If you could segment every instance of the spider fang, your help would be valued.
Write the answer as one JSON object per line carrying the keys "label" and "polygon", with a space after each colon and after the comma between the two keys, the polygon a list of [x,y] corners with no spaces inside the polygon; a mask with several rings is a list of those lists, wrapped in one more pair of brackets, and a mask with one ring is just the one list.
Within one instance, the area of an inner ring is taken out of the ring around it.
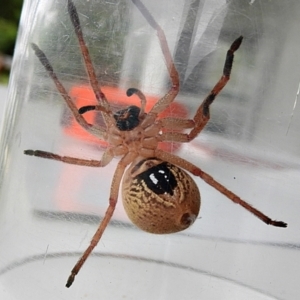
{"label": "spider fang", "polygon": [[116,120],[116,124],[117,128],[121,131],[129,131],[135,128],[139,125],[140,121],[139,118],[140,112],[140,108],[136,106],[130,106],[126,108],[115,113],[114,114],[114,119]]}

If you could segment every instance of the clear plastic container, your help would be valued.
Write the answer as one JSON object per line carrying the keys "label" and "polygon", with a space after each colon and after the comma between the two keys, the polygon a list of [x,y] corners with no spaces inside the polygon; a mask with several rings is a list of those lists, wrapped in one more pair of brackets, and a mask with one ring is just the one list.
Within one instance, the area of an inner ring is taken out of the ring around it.
{"label": "clear plastic container", "polygon": [[[102,169],[82,167],[24,155],[26,149],[37,149],[70,156],[99,160],[105,146],[102,141],[96,140],[77,127],[52,81],[32,50],[31,43],[36,43],[46,54],[60,80],[72,96],[74,102],[81,106],[81,100],[91,101],[89,93],[84,91],[88,82],[74,31],[67,12],[66,1],[25,0],[9,87],[9,98],[3,126],[1,145],[0,236],[0,298],[5,300],[66,299],[266,299],[299,299],[300,257],[299,215],[300,149],[300,112],[298,99],[300,75],[299,1],[157,1],[143,1],[165,33],[180,74],[182,89],[177,99],[179,114],[191,117],[202,100],[220,77],[227,49],[239,35],[245,36],[242,45],[236,53],[231,79],[212,106],[210,124],[192,143],[171,146],[168,150],[196,164],[238,195],[273,218],[288,222],[288,229],[267,226],[199,179],[195,179],[201,191],[202,205],[199,218],[190,229],[180,233],[167,235],[154,235],[143,232],[132,225],[126,216],[120,199],[113,219],[92,255],[87,261],[70,289],[64,287],[73,266],[90,241],[107,207],[111,180],[118,160],[114,159],[108,166]],[[123,92],[130,87],[140,88],[152,102],[166,93],[169,84],[167,71],[155,32],[131,1],[117,1],[75,1],[86,41],[101,85],[107,93],[114,109],[131,101]],[[95,114],[88,117],[95,122],[102,122]]]}

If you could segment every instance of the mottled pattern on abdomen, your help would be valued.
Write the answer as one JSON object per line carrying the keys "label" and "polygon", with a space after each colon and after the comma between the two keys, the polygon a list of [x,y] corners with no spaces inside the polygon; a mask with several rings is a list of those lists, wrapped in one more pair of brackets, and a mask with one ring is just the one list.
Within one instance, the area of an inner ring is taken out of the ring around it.
{"label": "mottled pattern on abdomen", "polygon": [[184,230],[192,224],[198,215],[200,207],[200,194],[197,186],[193,179],[184,171],[177,167],[166,162],[161,162],[132,178],[132,180],[123,185],[123,201],[124,207],[131,221],[143,230],[154,233],[170,233]]}

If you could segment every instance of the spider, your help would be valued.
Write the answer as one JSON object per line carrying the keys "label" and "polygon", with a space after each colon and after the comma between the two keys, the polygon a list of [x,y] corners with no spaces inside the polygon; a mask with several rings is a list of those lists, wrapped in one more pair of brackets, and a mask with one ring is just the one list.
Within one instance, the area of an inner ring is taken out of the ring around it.
{"label": "spider", "polygon": [[[233,202],[240,205],[267,224],[279,227],[288,227],[285,222],[273,220],[243,200],[214,179],[200,168],[186,160],[168,152],[158,149],[158,144],[163,141],[169,141],[187,143],[194,139],[202,130],[210,119],[210,106],[229,80],[235,51],[240,47],[243,37],[238,37],[232,44],[227,52],[222,76],[201,104],[192,119],[184,119],[169,117],[160,119],[156,117],[172,103],[179,92],[179,76],[172,59],[164,32],[144,5],[140,0],[131,0],[152,28],[156,30],[161,49],[164,56],[171,82],[171,86],[167,93],[156,103],[148,113],[145,113],[146,97],[140,90],[133,88],[127,89],[127,96],[137,95],[141,103],[139,107],[133,105],[119,111],[113,112],[98,82],[83,35],[78,14],[72,0],[68,0],[67,6],[69,15],[77,36],[90,84],[97,100],[98,104],[82,107],[78,110],[63,85],[58,78],[45,54],[36,44],[31,44],[34,52],[54,82],[56,87],[78,123],[88,132],[100,139],[106,140],[109,144],[103,154],[101,160],[89,160],[66,156],[62,156],[49,152],[37,150],[24,150],[25,154],[59,161],[70,164],[92,167],[106,167],[114,157],[121,157],[116,168],[111,184],[108,208],[100,224],[89,245],[72,270],[65,287],[70,287],[81,268],[99,241],[113,215],[117,203],[119,187],[122,181],[122,195],[124,208],[128,216],[135,225],[145,231],[159,234],[172,233],[184,230],[193,224],[198,215],[200,208],[200,191],[189,173],[200,178],[223,194]],[[98,110],[102,115],[105,126],[101,126],[88,123],[83,116],[88,110]],[[187,128],[188,133],[179,132]]]}

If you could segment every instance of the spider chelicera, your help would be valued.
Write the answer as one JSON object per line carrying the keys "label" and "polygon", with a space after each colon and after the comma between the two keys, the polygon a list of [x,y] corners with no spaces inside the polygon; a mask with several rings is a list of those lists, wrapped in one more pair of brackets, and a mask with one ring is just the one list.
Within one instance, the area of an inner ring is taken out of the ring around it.
{"label": "spider chelicera", "polygon": [[[146,98],[142,92],[135,88],[127,89],[127,97],[135,94],[140,98],[141,106],[130,106],[117,112],[113,112],[98,82],[87,47],[84,40],[78,14],[72,0],[68,0],[68,12],[77,36],[90,83],[98,103],[97,105],[83,107],[78,110],[55,73],[49,61],[43,51],[37,45],[31,44],[36,55],[54,82],[58,90],[78,123],[88,132],[109,144],[102,156],[101,160],[89,160],[59,155],[41,150],[24,150],[25,154],[59,161],[71,164],[92,167],[104,167],[110,163],[113,158],[117,156],[121,157],[114,174],[110,191],[109,204],[105,214],[90,244],[72,270],[66,284],[67,288],[71,286],[77,274],[88,257],[99,241],[113,214],[117,203],[119,187],[122,180],[122,194],[124,207],[131,221],[140,228],[148,232],[161,234],[177,232],[186,229],[194,222],[198,215],[200,207],[200,194],[197,185],[186,171],[201,178],[232,201],[240,205],[267,224],[279,227],[288,227],[285,222],[273,220],[240,198],[198,167],[182,158],[168,152],[158,149],[158,143],[167,141],[187,143],[194,139],[202,130],[210,119],[210,105],[229,80],[233,62],[234,53],[242,43],[242,35],[234,41],[227,52],[223,73],[220,79],[199,107],[193,119],[184,119],[169,117],[158,119],[158,114],[165,110],[174,100],[179,91],[179,77],[171,56],[164,32],[140,0],[131,0],[155,31],[156,30],[171,82],[171,87],[166,94],[153,106],[149,112],[145,113]],[[82,115],[89,110],[97,110],[101,112],[105,126],[89,124]],[[189,129],[188,133],[177,132],[184,129]]]}

